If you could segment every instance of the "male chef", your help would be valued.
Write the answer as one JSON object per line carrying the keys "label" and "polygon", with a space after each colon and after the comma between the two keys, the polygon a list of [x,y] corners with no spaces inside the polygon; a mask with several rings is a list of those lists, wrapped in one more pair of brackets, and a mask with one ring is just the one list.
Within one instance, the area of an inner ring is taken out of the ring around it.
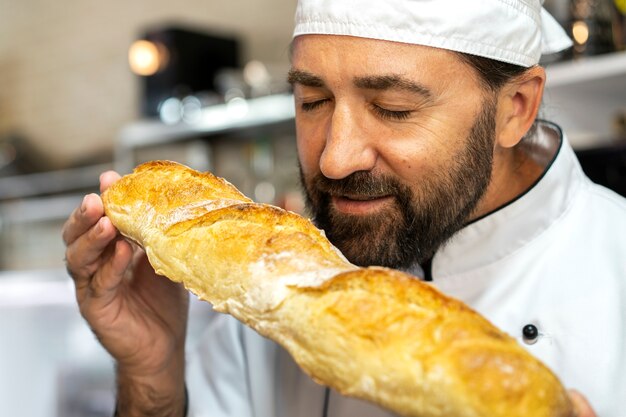
{"label": "male chef", "polygon": [[[589,402],[572,392],[580,416],[590,416],[623,417],[626,385],[626,200],[590,182],[579,166],[565,133],[555,124],[537,119],[546,80],[545,70],[538,64],[542,55],[570,47],[569,38],[536,0],[299,0],[289,76],[295,95],[298,158],[308,207],[316,223],[351,261],[360,265],[381,265],[407,270],[470,305],[515,338],[556,373],[565,386],[582,392]],[[185,329],[188,299],[184,289],[155,275],[142,252],[121,238],[104,214],[99,196],[88,195],[67,221],[63,232],[68,270],[74,279],[81,312],[116,362],[118,415],[244,417],[393,416],[375,405],[348,398],[312,382],[281,348],[226,316],[216,318],[190,356],[185,354]],[[103,191],[120,176],[109,171],[100,178]]]}

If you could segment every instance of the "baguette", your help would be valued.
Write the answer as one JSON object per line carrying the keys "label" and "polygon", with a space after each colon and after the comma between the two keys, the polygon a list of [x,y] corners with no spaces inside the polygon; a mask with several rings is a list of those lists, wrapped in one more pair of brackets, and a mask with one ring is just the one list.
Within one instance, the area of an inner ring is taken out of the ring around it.
{"label": "baguette", "polygon": [[209,173],[201,173],[174,162],[156,161],[141,165],[102,193],[105,213],[122,234],[143,247],[156,272],[184,285],[201,299],[211,303],[215,310],[230,314],[262,335],[282,345],[306,373],[317,382],[346,395],[370,401],[405,417],[529,417],[570,417],[574,412],[567,393],[553,373],[514,340],[464,304],[443,294],[430,285],[399,271],[378,267],[361,268],[350,264],[310,221],[296,214],[268,205],[254,203],[226,181]]}

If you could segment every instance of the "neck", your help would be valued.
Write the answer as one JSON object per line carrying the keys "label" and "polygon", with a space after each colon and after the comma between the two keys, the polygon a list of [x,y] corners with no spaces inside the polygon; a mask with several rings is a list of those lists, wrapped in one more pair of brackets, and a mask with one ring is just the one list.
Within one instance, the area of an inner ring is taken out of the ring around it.
{"label": "neck", "polygon": [[528,190],[540,177],[546,168],[536,161],[531,155],[530,147],[523,142],[512,148],[505,148],[497,147],[494,156],[494,160],[491,181],[483,197],[471,216],[470,221],[483,216],[495,210],[513,200]]}

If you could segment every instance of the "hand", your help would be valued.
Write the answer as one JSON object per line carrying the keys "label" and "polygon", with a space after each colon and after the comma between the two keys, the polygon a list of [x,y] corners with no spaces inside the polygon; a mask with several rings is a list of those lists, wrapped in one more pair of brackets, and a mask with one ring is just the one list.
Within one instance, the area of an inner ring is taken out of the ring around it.
{"label": "hand", "polygon": [[[76,208],[63,227],[63,238],[66,245],[66,258],[67,268],[75,283],[76,295],[81,313],[91,327],[101,343],[117,362],[118,383],[133,386],[135,398],[142,395],[135,390],[140,386],[152,393],[156,392],[178,397],[184,394],[184,348],[188,310],[188,294],[182,286],[157,275],[149,264],[143,250],[122,238],[104,213],[102,201],[98,195],[90,194],[85,197],[80,207]],[[119,175],[108,171],[101,176],[101,192],[119,179]]]}
{"label": "hand", "polygon": [[569,393],[575,408],[575,413],[574,417],[597,417],[596,413],[594,412],[589,403],[583,395],[578,392],[574,390],[570,390]]}

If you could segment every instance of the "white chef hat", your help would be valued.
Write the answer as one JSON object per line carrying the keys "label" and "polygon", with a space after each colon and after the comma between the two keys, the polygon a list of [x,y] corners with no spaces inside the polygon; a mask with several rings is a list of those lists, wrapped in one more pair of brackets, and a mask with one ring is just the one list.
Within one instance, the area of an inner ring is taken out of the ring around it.
{"label": "white chef hat", "polygon": [[555,53],[571,46],[572,42],[563,29],[542,6],[543,0],[299,0],[295,20],[294,37],[306,34],[346,35],[430,46],[481,56],[526,67],[537,64],[542,54]]}

